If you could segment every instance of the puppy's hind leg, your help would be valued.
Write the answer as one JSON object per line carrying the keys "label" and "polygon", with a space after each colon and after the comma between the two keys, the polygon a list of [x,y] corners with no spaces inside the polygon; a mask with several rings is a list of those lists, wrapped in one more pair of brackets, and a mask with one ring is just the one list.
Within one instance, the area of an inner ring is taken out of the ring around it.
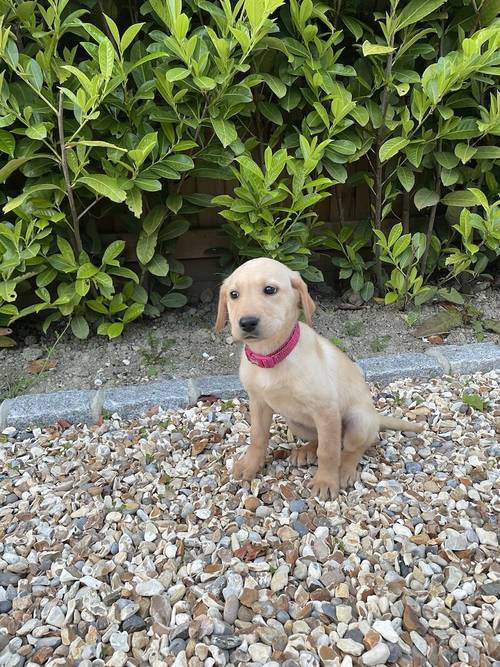
{"label": "puppy's hind leg", "polygon": [[378,439],[378,417],[376,413],[368,413],[362,410],[356,410],[349,413],[343,424],[343,448],[341,461],[340,480],[340,485],[342,489],[353,484],[356,480],[358,464],[365,451]]}
{"label": "puppy's hind leg", "polygon": [[317,459],[318,440],[313,440],[307,444],[296,448],[290,453],[290,461],[292,465],[298,467],[310,464],[314,464]]}
{"label": "puppy's hind leg", "polygon": [[309,442],[305,445],[295,448],[290,455],[290,461],[292,465],[298,467],[315,463],[317,459],[317,454],[318,444],[317,433],[315,429],[295,422],[289,422],[289,426],[293,434]]}

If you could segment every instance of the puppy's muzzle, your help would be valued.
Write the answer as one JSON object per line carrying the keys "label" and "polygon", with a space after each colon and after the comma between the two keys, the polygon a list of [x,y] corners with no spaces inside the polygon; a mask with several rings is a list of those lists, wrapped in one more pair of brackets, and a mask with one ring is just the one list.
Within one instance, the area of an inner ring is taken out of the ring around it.
{"label": "puppy's muzzle", "polygon": [[245,316],[240,318],[239,325],[242,331],[246,334],[253,334],[256,332],[259,322],[259,318],[252,316]]}

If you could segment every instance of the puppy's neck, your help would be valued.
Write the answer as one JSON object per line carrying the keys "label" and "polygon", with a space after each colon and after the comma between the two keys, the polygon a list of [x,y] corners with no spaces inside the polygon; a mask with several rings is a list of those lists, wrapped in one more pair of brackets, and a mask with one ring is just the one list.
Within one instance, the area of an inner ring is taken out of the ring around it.
{"label": "puppy's neck", "polygon": [[273,337],[258,341],[250,341],[246,342],[246,346],[252,351],[262,355],[271,355],[281,348],[289,339],[295,326],[295,322],[293,322],[283,331],[286,333],[281,333]]}

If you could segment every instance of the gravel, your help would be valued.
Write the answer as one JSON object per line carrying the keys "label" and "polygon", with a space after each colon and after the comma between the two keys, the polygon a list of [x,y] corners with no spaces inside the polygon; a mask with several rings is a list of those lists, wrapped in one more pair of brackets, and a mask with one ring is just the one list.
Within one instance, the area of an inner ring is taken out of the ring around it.
{"label": "gravel", "polygon": [[[356,667],[366,665],[493,667],[499,659],[500,607],[500,571],[498,546],[500,397],[499,375],[493,372],[466,377],[433,379],[425,382],[399,381],[374,392],[377,408],[425,422],[425,431],[415,436],[387,432],[363,459],[357,483],[334,502],[320,502],[305,488],[315,469],[291,467],[286,457],[293,443],[285,423],[277,417],[273,424],[269,464],[253,483],[235,484],[230,474],[235,458],[241,454],[249,437],[248,406],[239,400],[209,403],[174,412],[155,410],[132,422],[113,416],[93,427],[36,429],[29,440],[8,429],[0,438],[0,663],[1,667],[68,666],[95,667],[176,666]],[[464,388],[487,399],[486,411],[477,411],[462,402]]]}

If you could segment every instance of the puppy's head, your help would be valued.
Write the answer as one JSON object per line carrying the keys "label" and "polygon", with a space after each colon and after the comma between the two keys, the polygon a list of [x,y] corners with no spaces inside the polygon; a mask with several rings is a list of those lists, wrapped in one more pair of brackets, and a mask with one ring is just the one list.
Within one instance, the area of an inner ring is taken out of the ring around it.
{"label": "puppy's head", "polygon": [[258,258],[246,262],[233,272],[224,282],[220,291],[216,330],[221,331],[229,318],[233,339],[240,341],[263,341],[289,334],[298,316],[299,305],[303,309],[306,321],[310,326],[315,305],[308,293],[306,284],[298,273],[291,270],[279,262],[266,258]]}

